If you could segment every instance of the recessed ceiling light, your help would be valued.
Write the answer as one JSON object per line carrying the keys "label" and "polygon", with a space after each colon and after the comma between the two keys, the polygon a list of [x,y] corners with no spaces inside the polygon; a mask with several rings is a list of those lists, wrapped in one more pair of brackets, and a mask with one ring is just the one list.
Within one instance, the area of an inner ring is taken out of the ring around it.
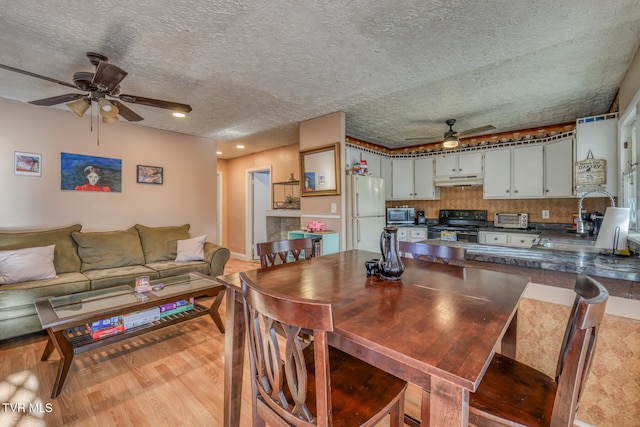
{"label": "recessed ceiling light", "polygon": [[246,147],[243,145],[236,145],[236,148],[240,149],[244,149]]}
{"label": "recessed ceiling light", "polygon": [[217,155],[221,155],[224,153],[220,151],[217,151],[216,153]]}
{"label": "recessed ceiling light", "polygon": [[173,112],[173,116],[176,117],[182,118],[186,116],[184,113],[180,112]]}

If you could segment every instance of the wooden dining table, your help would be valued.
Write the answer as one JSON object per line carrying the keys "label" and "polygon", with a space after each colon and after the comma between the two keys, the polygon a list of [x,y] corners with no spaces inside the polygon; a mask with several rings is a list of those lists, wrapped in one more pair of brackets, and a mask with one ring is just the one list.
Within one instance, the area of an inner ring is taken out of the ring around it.
{"label": "wooden dining table", "polygon": [[[298,297],[331,301],[333,306],[334,330],[329,336],[331,345],[393,374],[430,392],[422,406],[422,425],[439,426],[467,426],[469,395],[477,389],[494,354],[501,345],[501,352],[515,358],[516,322],[519,302],[530,280],[526,277],[471,267],[461,267],[402,258],[406,268],[399,281],[389,281],[366,274],[365,261],[380,257],[377,253],[358,250],[351,250],[272,267],[252,270],[246,273],[253,282],[261,287]],[[227,286],[224,397],[224,426],[239,426],[245,338],[243,304],[239,273],[216,277],[218,281]]]}

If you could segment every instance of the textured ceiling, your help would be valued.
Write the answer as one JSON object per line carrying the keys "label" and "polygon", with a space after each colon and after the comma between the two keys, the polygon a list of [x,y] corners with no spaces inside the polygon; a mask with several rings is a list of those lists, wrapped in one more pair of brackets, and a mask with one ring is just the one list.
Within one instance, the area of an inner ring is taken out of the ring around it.
{"label": "textured ceiling", "polygon": [[[498,1],[456,0],[379,1],[349,0],[301,1],[156,0],[74,2],[70,1],[0,0],[0,63],[71,83],[74,71],[94,71],[84,52],[100,52],[129,73],[121,85],[124,93],[191,104],[193,111],[182,121],[169,116],[166,110],[134,104],[126,104],[145,119],[137,124],[204,137],[217,141],[226,158],[298,142],[298,122],[336,111],[346,112],[347,135],[391,148],[420,144],[405,138],[441,136],[448,128],[443,121],[455,117],[457,132],[490,124],[499,132],[570,122],[577,118],[606,112],[640,43],[640,10],[637,0],[508,0]],[[0,97],[26,102],[74,91],[54,83],[0,69]],[[245,143],[245,151],[235,150],[236,143]]]}

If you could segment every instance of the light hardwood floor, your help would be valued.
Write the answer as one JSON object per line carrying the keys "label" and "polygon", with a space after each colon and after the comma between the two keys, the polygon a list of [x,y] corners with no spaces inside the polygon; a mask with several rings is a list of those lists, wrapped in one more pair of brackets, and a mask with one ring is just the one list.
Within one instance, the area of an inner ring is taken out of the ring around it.
{"label": "light hardwood floor", "polygon": [[[219,332],[209,317],[204,316],[76,356],[61,394],[54,400],[50,395],[59,360],[55,352],[49,361],[39,361],[46,342],[46,334],[42,333],[0,342],[0,426],[137,426],[221,426],[223,418],[224,335]],[[242,399],[242,426],[251,426],[250,385],[245,374]],[[412,388],[407,399],[407,413],[419,414],[420,391]],[[259,264],[233,260],[228,261],[225,274],[259,267]],[[224,302],[220,313],[224,316]],[[244,366],[248,372],[248,358]]]}

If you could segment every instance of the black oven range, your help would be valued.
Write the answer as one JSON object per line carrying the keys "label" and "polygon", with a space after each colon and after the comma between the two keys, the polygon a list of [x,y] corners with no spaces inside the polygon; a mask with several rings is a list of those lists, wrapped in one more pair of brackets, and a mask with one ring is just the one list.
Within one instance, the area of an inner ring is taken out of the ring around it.
{"label": "black oven range", "polygon": [[438,225],[430,225],[428,228],[428,239],[454,240],[478,243],[478,230],[487,226],[487,210],[453,210],[443,209],[439,211]]}

